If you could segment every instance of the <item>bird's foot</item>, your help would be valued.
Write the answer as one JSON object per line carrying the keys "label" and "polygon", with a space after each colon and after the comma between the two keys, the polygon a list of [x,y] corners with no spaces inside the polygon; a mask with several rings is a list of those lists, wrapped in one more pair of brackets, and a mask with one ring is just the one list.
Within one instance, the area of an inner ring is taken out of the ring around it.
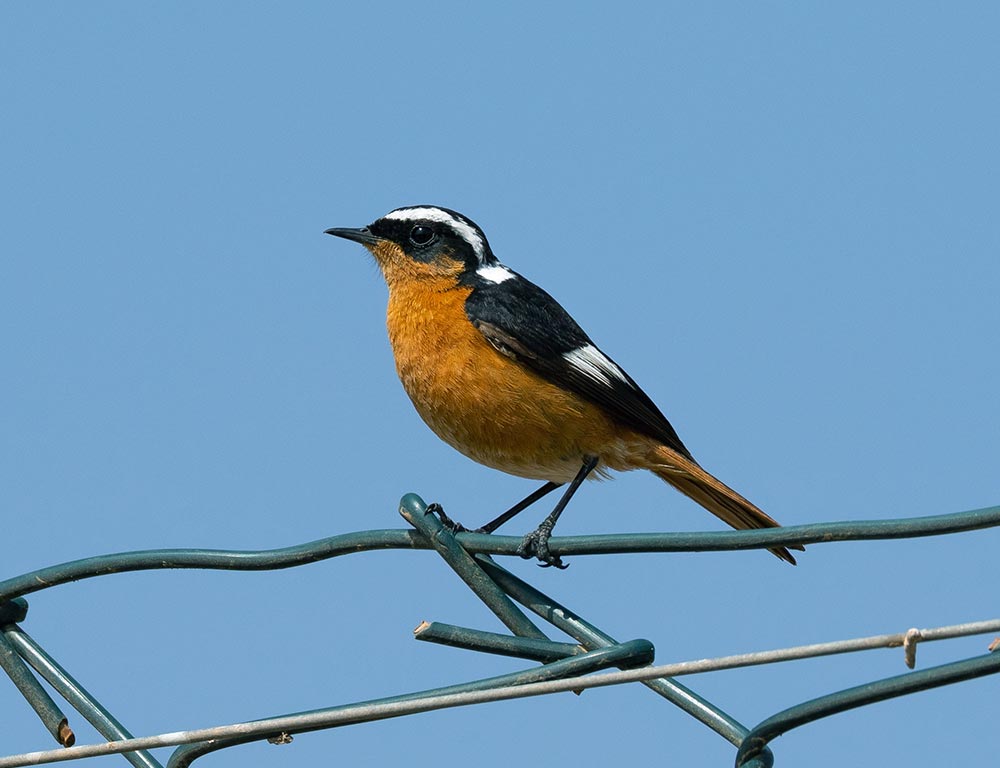
{"label": "bird's foot", "polygon": [[555,567],[563,570],[569,566],[562,561],[560,557],[551,553],[548,547],[548,542],[552,531],[543,525],[526,535],[522,540],[517,552],[520,557],[527,559],[534,557],[538,560],[541,567]]}
{"label": "bird's foot", "polygon": [[435,502],[428,505],[426,509],[426,513],[436,515],[440,520],[443,526],[452,533],[468,532],[468,529],[460,523],[451,519],[445,512],[443,506]]}

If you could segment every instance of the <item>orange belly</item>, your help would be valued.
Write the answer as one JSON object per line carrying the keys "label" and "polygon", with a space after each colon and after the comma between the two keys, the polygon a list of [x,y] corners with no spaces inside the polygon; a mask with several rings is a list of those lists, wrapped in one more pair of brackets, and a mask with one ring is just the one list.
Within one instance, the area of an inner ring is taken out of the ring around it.
{"label": "orange belly", "polygon": [[621,428],[593,404],[554,385],[492,347],[466,317],[464,303],[471,289],[443,280],[435,287],[424,281],[414,285],[396,285],[391,288],[386,322],[400,380],[421,417],[440,438],[476,462],[522,477],[566,483],[577,474],[586,455],[598,456],[600,469],[628,469],[635,465],[630,456],[648,449],[648,440]]}

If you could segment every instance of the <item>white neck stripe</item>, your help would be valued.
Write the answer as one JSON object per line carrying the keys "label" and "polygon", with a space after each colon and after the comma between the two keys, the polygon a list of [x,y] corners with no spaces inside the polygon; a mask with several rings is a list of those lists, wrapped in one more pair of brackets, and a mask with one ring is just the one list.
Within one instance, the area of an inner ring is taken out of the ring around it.
{"label": "white neck stripe", "polygon": [[499,264],[481,266],[476,270],[476,274],[487,281],[498,284],[515,277],[514,273],[504,266]]}

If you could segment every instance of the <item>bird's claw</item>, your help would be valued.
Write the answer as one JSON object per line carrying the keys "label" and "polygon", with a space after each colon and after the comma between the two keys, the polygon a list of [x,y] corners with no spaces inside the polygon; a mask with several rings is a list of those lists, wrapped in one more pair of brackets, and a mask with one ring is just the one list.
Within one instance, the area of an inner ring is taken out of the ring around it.
{"label": "bird's claw", "polygon": [[538,528],[525,536],[518,548],[517,554],[524,559],[537,558],[539,567],[555,567],[563,570],[569,566],[562,561],[560,557],[551,553],[548,547],[550,532],[542,528]]}
{"label": "bird's claw", "polygon": [[435,502],[428,505],[426,509],[426,513],[436,515],[440,520],[444,527],[454,534],[468,531],[468,529],[460,523],[451,519],[445,512],[441,504]]}

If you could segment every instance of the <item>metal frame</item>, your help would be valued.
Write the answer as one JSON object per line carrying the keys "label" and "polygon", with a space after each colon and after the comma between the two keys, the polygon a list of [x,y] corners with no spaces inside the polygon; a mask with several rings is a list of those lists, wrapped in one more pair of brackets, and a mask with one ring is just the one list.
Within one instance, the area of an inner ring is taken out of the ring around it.
{"label": "metal frame", "polygon": [[[653,645],[645,639],[620,642],[497,564],[490,555],[516,555],[518,537],[450,532],[414,493],[400,501],[400,512],[414,530],[373,530],[340,535],[288,548],[254,551],[171,549],[111,554],[55,565],[0,582],[0,665],[63,749],[0,757],[0,768],[42,764],[120,752],[135,768],[164,768],[147,750],[175,745],[167,768],[184,768],[206,753],[256,740],[289,741],[294,734],[451,707],[639,681],[735,745],[737,768],[769,768],[774,762],[767,743],[784,732],[832,714],[914,692],[1000,672],[1000,654],[991,651],[983,655],[877,681],[824,696],[777,713],[751,729],[674,679],[681,675],[882,647],[903,646],[907,665],[913,668],[917,643],[1000,631],[1000,620],[987,621],[652,667]],[[29,610],[24,595],[77,580],[130,571],[169,568],[267,570],[293,567],[334,557],[377,549],[434,549],[513,634],[506,635],[438,623],[423,623],[414,634],[420,640],[543,662],[522,671],[426,691],[225,726],[136,738],[19,626]],[[1000,506],[960,513],[921,518],[812,524],[765,530],[679,534],[625,534],[552,538],[549,549],[556,555],[756,549],[782,545],[929,536],[1000,526]],[[95,727],[108,743],[76,747],[66,716],[40,682],[36,673]],[[576,640],[576,644],[553,641],[530,619],[521,606]],[[612,667],[623,671],[590,674]]]}

